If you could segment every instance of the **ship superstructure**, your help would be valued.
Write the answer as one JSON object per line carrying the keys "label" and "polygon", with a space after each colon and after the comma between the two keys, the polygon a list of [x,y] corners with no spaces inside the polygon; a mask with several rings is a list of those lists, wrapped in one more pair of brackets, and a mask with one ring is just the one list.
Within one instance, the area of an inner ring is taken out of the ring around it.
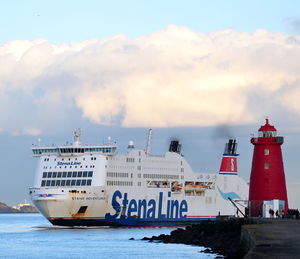
{"label": "ship superstructure", "polygon": [[[224,154],[220,173],[194,173],[186,160],[181,154],[181,145],[178,140],[172,140],[168,152],[160,156],[150,154],[152,131],[149,131],[146,150],[134,148],[134,143],[130,141],[128,147],[128,152],[124,154],[117,153],[117,146],[110,141],[104,145],[87,146],[80,143],[80,131],[76,130],[74,136],[74,143],[68,145],[47,147],[33,146],[33,156],[39,158],[34,185],[30,190],[31,197],[35,205],[46,218],[54,225],[82,225],[89,226],[96,225],[119,226],[152,226],[190,224],[203,220],[214,220],[217,215],[236,215],[237,210],[229,200],[236,201],[241,210],[244,210],[243,205],[239,205],[248,198],[248,184],[237,173],[235,147]],[[232,163],[228,167],[225,163]]]}

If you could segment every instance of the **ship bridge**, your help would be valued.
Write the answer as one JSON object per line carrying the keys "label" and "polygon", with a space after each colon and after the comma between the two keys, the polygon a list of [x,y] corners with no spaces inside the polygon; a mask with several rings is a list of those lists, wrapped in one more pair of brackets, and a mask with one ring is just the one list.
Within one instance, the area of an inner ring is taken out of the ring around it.
{"label": "ship bridge", "polygon": [[85,154],[95,154],[99,153],[102,154],[111,155],[115,153],[117,148],[117,146],[111,145],[107,145],[103,146],[84,146],[78,147],[70,146],[50,147],[40,147],[38,146],[32,147],[33,156],[36,157],[47,155],[68,156],[79,156]]}
{"label": "ship bridge", "polygon": [[[80,138],[81,133],[80,129],[76,129],[74,132],[74,143],[70,145],[60,146],[51,146],[46,147],[36,146],[32,147],[33,155],[34,157],[38,157],[46,155],[68,156],[78,156],[86,154],[102,154],[111,155],[115,153],[117,148],[117,146],[109,143],[104,145],[95,146],[85,145],[81,145]],[[111,139],[109,136],[108,140],[110,143]]]}

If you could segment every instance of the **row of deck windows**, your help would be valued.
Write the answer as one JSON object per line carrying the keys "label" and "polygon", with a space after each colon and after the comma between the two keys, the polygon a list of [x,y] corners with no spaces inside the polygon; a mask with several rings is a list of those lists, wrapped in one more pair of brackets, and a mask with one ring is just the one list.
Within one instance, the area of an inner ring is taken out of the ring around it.
{"label": "row of deck windows", "polygon": [[107,176],[110,177],[128,177],[128,173],[114,172],[107,172]]}
{"label": "row of deck windows", "polygon": [[107,185],[110,186],[133,186],[133,182],[123,181],[107,181]]}
{"label": "row of deck windows", "polygon": [[58,149],[57,148],[55,149],[33,149],[33,154],[37,154],[48,153],[58,153]]}
{"label": "row of deck windows", "polygon": [[172,175],[156,174],[143,174],[143,178],[148,178],[155,179],[153,178],[164,179],[179,179],[179,175]]}
{"label": "row of deck windows", "polygon": [[64,153],[78,153],[93,152],[97,152],[110,153],[115,152],[116,148],[59,148],[61,149],[55,148],[52,148],[48,149],[33,149],[33,154],[53,153],[59,153],[57,152]]}
{"label": "row of deck windows", "polygon": [[71,180],[43,180],[41,181],[41,185],[42,187],[47,186],[82,186],[91,186],[92,180],[90,179],[80,179],[74,180],[75,179]]}
{"label": "row of deck windows", "polygon": [[64,172],[43,172],[43,178],[64,178],[69,177],[67,178],[74,177],[72,178],[83,177],[93,177],[93,171],[70,171],[66,172],[66,171]]}

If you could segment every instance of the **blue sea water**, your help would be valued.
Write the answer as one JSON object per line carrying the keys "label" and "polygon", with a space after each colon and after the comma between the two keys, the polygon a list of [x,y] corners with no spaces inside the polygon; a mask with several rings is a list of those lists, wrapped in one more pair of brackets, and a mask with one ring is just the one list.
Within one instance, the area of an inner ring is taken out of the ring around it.
{"label": "blue sea water", "polygon": [[[74,259],[79,258],[135,258],[133,259],[144,258],[215,258],[216,254],[206,254],[199,252],[205,248],[201,247],[179,244],[170,244],[156,243],[140,240],[145,236],[150,237],[154,235],[164,234],[168,234],[175,228],[119,228],[103,227],[77,228],[55,227],[39,214],[0,214],[0,258],[70,258]],[[129,240],[132,236],[135,240]]]}

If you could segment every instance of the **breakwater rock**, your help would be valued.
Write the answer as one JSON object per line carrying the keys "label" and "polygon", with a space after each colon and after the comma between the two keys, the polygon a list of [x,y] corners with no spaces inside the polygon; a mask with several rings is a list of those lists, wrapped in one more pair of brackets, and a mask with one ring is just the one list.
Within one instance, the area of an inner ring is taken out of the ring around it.
{"label": "breakwater rock", "polygon": [[142,240],[149,240],[150,242],[179,243],[202,246],[207,247],[203,252],[212,252],[220,254],[228,258],[242,258],[249,259],[272,258],[299,258],[300,252],[300,221],[296,219],[271,218],[267,219],[263,218],[246,218],[248,219],[231,218],[231,219],[206,222],[200,224],[189,226],[184,229],[180,228],[173,231],[168,235],[154,236],[150,238],[145,238]]}
{"label": "breakwater rock", "polygon": [[225,258],[243,258],[248,251],[248,247],[241,240],[241,233],[242,225],[247,224],[251,224],[256,223],[249,219],[237,218],[235,219],[231,219],[219,221],[214,221],[204,222],[200,224],[185,227],[185,229],[179,228],[173,231],[168,235],[163,234],[158,236],[154,236],[149,238],[146,237],[142,239],[145,240],[167,243],[179,243],[208,247],[211,249],[207,249],[203,252],[212,252],[220,254],[225,256]]}

